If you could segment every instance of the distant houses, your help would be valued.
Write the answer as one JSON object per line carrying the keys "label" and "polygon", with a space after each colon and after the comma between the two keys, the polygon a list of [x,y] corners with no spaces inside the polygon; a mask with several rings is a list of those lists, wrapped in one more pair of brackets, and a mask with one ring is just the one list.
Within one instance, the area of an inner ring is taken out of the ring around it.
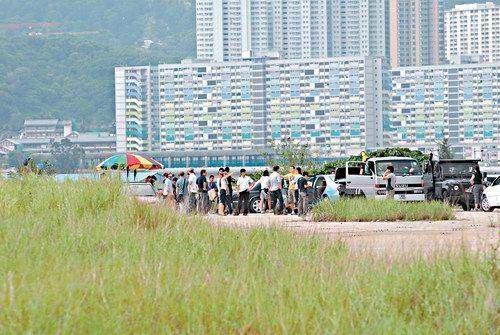
{"label": "distant houses", "polygon": [[110,154],[116,152],[116,135],[105,132],[79,132],[75,131],[71,121],[54,119],[27,119],[24,123],[23,127],[18,136],[4,139],[0,141],[0,159],[3,166],[7,165],[9,153],[17,151],[27,156],[50,156],[55,144],[60,143],[64,140],[73,146],[82,149],[85,154]]}

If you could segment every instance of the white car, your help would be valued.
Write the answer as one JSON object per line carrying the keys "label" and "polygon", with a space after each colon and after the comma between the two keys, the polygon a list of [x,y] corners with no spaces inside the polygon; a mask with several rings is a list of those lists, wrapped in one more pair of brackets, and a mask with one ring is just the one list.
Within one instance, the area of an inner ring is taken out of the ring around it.
{"label": "white car", "polygon": [[500,177],[497,177],[490,186],[485,189],[482,196],[481,206],[484,211],[492,212],[495,208],[500,208]]}
{"label": "white car", "polygon": [[140,182],[140,183],[135,182],[133,183],[126,183],[124,189],[125,193],[134,198],[141,203],[148,204],[156,204],[160,203],[160,199],[158,195],[153,187],[150,183],[144,183]]}

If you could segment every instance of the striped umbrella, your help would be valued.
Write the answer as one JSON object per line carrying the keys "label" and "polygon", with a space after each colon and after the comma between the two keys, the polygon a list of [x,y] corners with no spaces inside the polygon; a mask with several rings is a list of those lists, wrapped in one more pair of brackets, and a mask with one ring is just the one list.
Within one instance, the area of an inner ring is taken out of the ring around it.
{"label": "striped umbrella", "polygon": [[163,165],[157,161],[151,158],[147,158],[134,154],[125,153],[112,156],[101,163],[97,166],[97,170],[137,170],[151,170],[162,169]]}

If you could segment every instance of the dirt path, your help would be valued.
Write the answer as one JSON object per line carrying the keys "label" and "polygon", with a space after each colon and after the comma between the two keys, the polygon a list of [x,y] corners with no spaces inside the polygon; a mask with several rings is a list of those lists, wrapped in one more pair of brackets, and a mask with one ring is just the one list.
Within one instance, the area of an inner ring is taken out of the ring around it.
{"label": "dirt path", "polygon": [[474,251],[487,252],[499,245],[500,221],[500,210],[492,213],[472,212],[465,212],[456,210],[457,219],[452,221],[386,222],[326,222],[318,223],[305,221],[296,216],[275,216],[271,214],[256,214],[245,217],[241,216],[235,217],[230,216],[224,217],[210,216],[214,224],[249,229],[256,227],[277,227],[301,234],[321,234],[333,239],[339,239],[345,242],[352,251],[386,255],[394,253],[399,254],[428,254],[438,252],[459,251],[462,247]]}

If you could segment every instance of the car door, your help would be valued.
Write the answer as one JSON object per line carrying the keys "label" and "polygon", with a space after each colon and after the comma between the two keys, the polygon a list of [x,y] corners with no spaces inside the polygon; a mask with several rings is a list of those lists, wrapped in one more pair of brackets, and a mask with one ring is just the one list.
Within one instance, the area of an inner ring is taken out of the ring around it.
{"label": "car door", "polygon": [[374,183],[375,185],[374,178],[371,172],[367,167],[366,163],[362,162],[348,162],[348,167],[347,171],[348,177],[348,187],[358,189],[366,196],[369,197],[374,196],[375,192]]}
{"label": "car door", "polygon": [[321,200],[326,187],[326,181],[324,176],[320,176],[316,178],[316,179],[313,186],[313,196],[316,201],[320,201]]}

